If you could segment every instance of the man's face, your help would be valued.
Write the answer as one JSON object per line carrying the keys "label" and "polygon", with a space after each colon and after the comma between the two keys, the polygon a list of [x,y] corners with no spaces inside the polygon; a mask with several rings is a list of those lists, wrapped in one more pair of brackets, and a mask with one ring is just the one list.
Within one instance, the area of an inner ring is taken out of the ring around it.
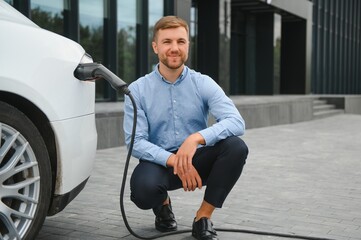
{"label": "man's face", "polygon": [[179,27],[177,28],[173,28],[161,30],[158,31],[157,36],[155,40],[152,44],[154,52],[157,54],[161,64],[162,64],[171,69],[177,69],[181,67],[185,63],[188,58],[189,41],[187,32],[184,27]]}

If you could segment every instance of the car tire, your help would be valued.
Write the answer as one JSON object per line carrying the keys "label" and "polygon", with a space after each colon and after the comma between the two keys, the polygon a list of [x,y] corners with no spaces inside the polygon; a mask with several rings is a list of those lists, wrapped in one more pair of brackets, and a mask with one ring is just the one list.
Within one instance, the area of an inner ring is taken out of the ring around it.
{"label": "car tire", "polygon": [[33,123],[25,114],[16,108],[4,102],[0,101],[0,239],[8,240],[27,240],[34,239],[43,224],[48,211],[51,198],[52,188],[52,179],[49,155],[44,140],[36,126]]}

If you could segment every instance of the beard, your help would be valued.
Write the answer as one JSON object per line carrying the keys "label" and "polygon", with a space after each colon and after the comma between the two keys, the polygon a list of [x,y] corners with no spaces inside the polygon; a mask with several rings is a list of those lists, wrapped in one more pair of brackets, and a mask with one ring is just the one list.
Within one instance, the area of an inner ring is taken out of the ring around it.
{"label": "beard", "polygon": [[187,56],[185,55],[181,55],[179,60],[177,57],[176,62],[172,57],[168,58],[167,56],[160,58],[160,61],[167,67],[174,70],[180,68],[182,66],[183,66],[187,59]]}

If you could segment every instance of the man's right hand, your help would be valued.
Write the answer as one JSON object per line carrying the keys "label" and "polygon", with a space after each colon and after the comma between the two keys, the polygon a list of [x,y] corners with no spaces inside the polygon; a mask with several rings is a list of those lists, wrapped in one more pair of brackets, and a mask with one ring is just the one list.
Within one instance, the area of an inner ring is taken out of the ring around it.
{"label": "man's right hand", "polygon": [[[197,171],[191,163],[191,166],[187,171],[183,172],[184,171],[176,173],[182,182],[182,184],[184,191],[193,191],[198,187],[200,190],[202,187],[202,181]],[[167,162],[167,166],[172,167],[176,164],[178,160],[176,155],[172,154],[169,158]]]}

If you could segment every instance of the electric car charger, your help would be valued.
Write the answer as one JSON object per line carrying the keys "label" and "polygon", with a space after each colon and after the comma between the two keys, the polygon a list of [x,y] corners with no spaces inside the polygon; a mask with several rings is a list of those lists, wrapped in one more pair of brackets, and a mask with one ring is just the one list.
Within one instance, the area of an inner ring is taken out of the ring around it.
{"label": "electric car charger", "polygon": [[[123,220],[126,227],[129,232],[135,237],[141,239],[155,239],[167,236],[181,234],[186,233],[190,233],[191,229],[180,230],[176,231],[153,235],[154,236],[142,236],[134,232],[130,226],[127,218],[124,206],[124,195],[129,165],[130,160],[133,147],[136,129],[137,117],[137,107],[134,99],[126,83],[108,69],[101,64],[97,63],[83,63],[78,66],[74,72],[74,76],[78,79],[82,81],[90,81],[98,79],[103,79],[109,82],[113,88],[117,91],[121,90],[124,94],[128,95],[132,103],[133,107],[133,123],[131,139],[125,164],[123,176],[120,193],[120,207]],[[315,237],[291,234],[262,231],[239,229],[215,228],[216,231],[225,232],[229,232],[251,234],[297,239],[316,240],[335,240],[329,238]]]}

